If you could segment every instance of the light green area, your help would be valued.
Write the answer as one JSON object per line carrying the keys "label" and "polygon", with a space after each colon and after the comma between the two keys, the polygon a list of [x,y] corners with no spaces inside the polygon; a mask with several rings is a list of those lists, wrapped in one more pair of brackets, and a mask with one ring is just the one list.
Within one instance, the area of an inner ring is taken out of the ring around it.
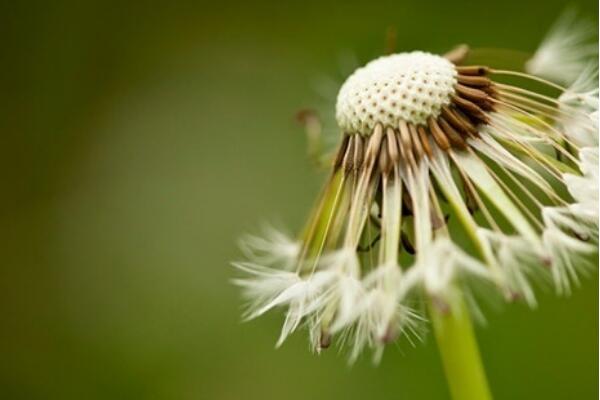
{"label": "light green area", "polygon": [[[266,400],[347,399],[448,399],[449,395],[433,335],[429,333],[414,348],[405,342],[387,349],[380,366],[373,367],[368,356],[348,368],[345,354],[333,348],[317,357],[309,352],[305,332],[296,334],[278,350],[273,349],[283,317],[278,312],[242,325],[240,292],[228,282],[235,274],[228,262],[241,256],[234,242],[265,219],[300,232],[326,175],[315,173],[305,155],[305,138],[293,118],[298,109],[315,103],[315,87],[322,88],[355,54],[361,62],[380,54],[387,26],[396,25],[399,49],[441,52],[464,41],[476,46],[532,50],[564,5],[560,0],[469,2],[465,1],[307,2],[156,2],[151,6],[136,2],[55,0],[47,2],[6,2],[0,13],[2,36],[0,127],[2,137],[1,252],[0,398],[12,399],[153,399]],[[485,305],[487,323],[477,325],[476,331],[494,399],[594,399],[598,397],[598,277],[594,272],[569,299],[558,299],[542,288],[537,311],[518,303],[498,309]],[[587,15],[597,16],[597,2],[581,3]]]}
{"label": "light green area", "polygon": [[452,312],[442,311],[434,303],[429,306],[431,320],[452,398],[456,400],[491,400],[492,398],[479,351],[477,342],[469,313],[462,300],[453,305]]}

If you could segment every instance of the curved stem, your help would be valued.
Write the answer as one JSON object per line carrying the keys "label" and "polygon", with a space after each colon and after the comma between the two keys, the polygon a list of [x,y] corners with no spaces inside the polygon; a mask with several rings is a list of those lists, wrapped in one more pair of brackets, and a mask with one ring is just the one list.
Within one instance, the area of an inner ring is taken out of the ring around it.
{"label": "curved stem", "polygon": [[434,304],[430,304],[430,313],[438,346],[442,360],[451,395],[454,400],[491,400],[492,396],[486,378],[469,313],[463,301],[453,307],[452,312],[442,311]]}

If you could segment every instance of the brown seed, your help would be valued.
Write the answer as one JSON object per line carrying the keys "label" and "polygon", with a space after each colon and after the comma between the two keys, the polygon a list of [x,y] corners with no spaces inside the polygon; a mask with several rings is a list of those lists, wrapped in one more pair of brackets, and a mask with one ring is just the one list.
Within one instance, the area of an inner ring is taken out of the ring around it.
{"label": "brown seed", "polygon": [[342,164],[346,173],[352,172],[354,163],[354,155],[355,139],[360,135],[356,134],[352,134],[349,138],[348,144],[346,147],[345,155],[344,155]]}
{"label": "brown seed", "polygon": [[412,152],[413,146],[411,138],[411,134],[407,124],[405,120],[400,120],[399,122],[400,142],[400,146],[402,150],[403,155],[410,161],[414,161],[414,156]]}
{"label": "brown seed", "polygon": [[459,109],[455,107],[451,107],[450,110],[468,129],[471,135],[475,137],[478,137],[479,135],[476,124],[467,116]]}
{"label": "brown seed", "polygon": [[353,155],[353,167],[355,171],[359,170],[361,167],[363,162],[364,156],[364,142],[362,136],[358,135],[356,135],[354,148]]}
{"label": "brown seed", "polygon": [[489,97],[487,93],[481,90],[463,85],[459,83],[455,85],[455,89],[458,94],[465,99],[470,100],[478,104],[481,104],[489,102]]}
{"label": "brown seed", "polygon": [[450,140],[453,145],[461,149],[466,149],[466,143],[461,136],[443,117],[439,117],[438,120],[440,126]]}
{"label": "brown seed", "polygon": [[399,131],[398,130],[394,130],[395,138],[397,145],[399,153],[399,157],[402,161],[402,159],[407,159],[408,157],[405,153],[404,149],[402,145],[402,139]]}
{"label": "brown seed", "polygon": [[428,134],[425,127],[421,125],[417,127],[417,131],[423,148],[425,152],[429,157],[433,157],[433,154],[430,143],[428,138]]}
{"label": "brown seed", "polygon": [[443,150],[447,150],[450,148],[450,144],[445,134],[439,126],[437,122],[434,117],[429,117],[428,122],[429,129],[435,141],[439,147]]}
{"label": "brown seed", "polygon": [[399,153],[398,144],[396,140],[396,136],[394,131],[392,128],[388,127],[386,131],[387,145],[387,150],[390,157],[391,162],[395,165],[399,160]]}
{"label": "brown seed", "polygon": [[480,89],[484,91],[490,96],[493,98],[497,98],[499,94],[498,93],[494,84],[492,82],[492,84],[486,87],[481,87]]}
{"label": "brown seed", "polygon": [[382,145],[380,151],[379,158],[378,156],[379,167],[382,174],[385,175],[389,174],[392,168],[392,164],[388,154],[387,147],[386,143],[383,143],[387,141],[388,140],[384,137],[382,141]]}
{"label": "brown seed", "polygon": [[336,170],[342,165],[348,145],[350,140],[350,136],[346,134],[344,134],[342,141],[339,148],[338,149],[334,163],[334,170]]}
{"label": "brown seed", "polygon": [[458,74],[457,79],[458,82],[467,86],[483,88],[490,86],[491,82],[489,78],[482,76],[473,76]]}
{"label": "brown seed", "polygon": [[371,135],[369,136],[368,141],[364,154],[364,164],[367,168],[371,168],[374,164],[379,153],[380,148],[383,135],[383,129],[382,125],[378,123],[373,130]]}
{"label": "brown seed", "polygon": [[458,116],[466,123],[473,127],[473,132],[474,130],[473,136],[478,137],[479,137],[478,125],[481,121],[473,117],[468,115],[462,111],[462,110],[457,107],[453,107],[453,112]]}
{"label": "brown seed", "polygon": [[452,100],[456,106],[457,106],[467,113],[469,115],[475,118],[480,121],[487,123],[489,120],[485,113],[479,106],[472,102],[454,94],[452,96]]}
{"label": "brown seed", "polygon": [[447,106],[443,106],[441,110],[441,115],[455,128],[460,132],[466,135],[471,135],[473,130],[475,130],[470,123],[461,119],[451,108]]}
{"label": "brown seed", "polygon": [[332,338],[331,336],[328,332],[322,331],[320,335],[319,342],[319,348],[322,349],[326,349],[330,347]]}
{"label": "brown seed", "polygon": [[462,75],[475,76],[487,75],[488,71],[489,73],[489,68],[484,66],[457,66],[456,69],[458,73]]}
{"label": "brown seed", "polygon": [[424,153],[418,133],[415,126],[412,124],[408,124],[413,146],[413,151],[416,157],[417,161],[424,157]]}

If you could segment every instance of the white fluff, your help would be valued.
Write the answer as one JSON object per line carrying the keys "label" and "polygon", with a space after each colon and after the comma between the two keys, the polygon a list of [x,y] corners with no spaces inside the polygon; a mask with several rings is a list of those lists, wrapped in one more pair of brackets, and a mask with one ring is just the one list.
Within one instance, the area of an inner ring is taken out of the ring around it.
{"label": "white fluff", "polygon": [[523,298],[530,307],[535,307],[537,303],[532,283],[541,281],[545,272],[543,268],[543,250],[529,242],[524,238],[517,235],[508,235],[483,228],[479,228],[478,234],[487,244],[494,263],[498,268],[494,270],[494,277],[503,290],[505,297],[509,300]]}
{"label": "white fluff", "polygon": [[262,235],[245,235],[239,242],[239,247],[246,258],[258,264],[283,266],[286,269],[293,268],[295,260],[296,260],[300,250],[300,243],[292,239],[287,235],[271,226],[264,225]]}
{"label": "white fluff", "polygon": [[568,85],[575,81],[590,59],[597,55],[598,45],[595,39],[595,26],[588,21],[579,19],[574,11],[570,10],[564,14],[551,29],[534,54],[532,58],[527,61],[525,68],[528,73],[548,79],[558,83]]}
{"label": "white fluff", "polygon": [[559,97],[559,106],[565,115],[559,120],[559,125],[563,132],[572,142],[578,146],[598,146],[598,69],[597,64],[593,63],[587,66],[581,73],[574,83]]}
{"label": "white fluff", "polygon": [[489,268],[481,262],[465,253],[447,237],[438,237],[425,250],[412,268],[408,271],[406,279],[414,286],[420,286],[439,304],[445,304],[451,311],[460,299],[460,293],[457,289],[458,280],[462,278],[473,278],[477,280],[491,280],[492,276]]}
{"label": "white fluff", "polygon": [[403,302],[407,291],[402,288],[406,280],[401,273],[399,266],[390,264],[379,266],[363,279],[365,294],[361,302],[356,309],[356,324],[346,327],[346,334],[350,339],[352,346],[350,361],[354,361],[365,347],[375,348],[374,361],[378,362],[381,357],[384,344],[392,340],[403,333],[418,337],[418,325],[424,320]]}
{"label": "white fluff", "polygon": [[599,219],[598,201],[599,203],[598,146],[580,149],[580,159],[582,175],[564,174],[563,178],[569,192],[577,202],[568,206],[573,213],[579,215],[579,217],[595,224]]}
{"label": "white fluff", "polygon": [[551,270],[557,293],[562,296],[570,294],[572,285],[579,285],[579,277],[587,272],[591,267],[588,255],[597,251],[597,243],[598,237],[597,226],[593,226],[580,218],[568,207],[547,207],[541,210],[546,228],[543,233],[543,240],[546,251],[549,255],[551,263]]}

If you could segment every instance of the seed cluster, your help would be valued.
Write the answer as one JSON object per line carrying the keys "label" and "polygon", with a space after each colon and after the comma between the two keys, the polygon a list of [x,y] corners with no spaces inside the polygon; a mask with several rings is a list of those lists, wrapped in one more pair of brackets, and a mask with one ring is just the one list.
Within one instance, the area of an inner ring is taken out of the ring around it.
{"label": "seed cluster", "polygon": [[339,92],[336,107],[336,117],[341,128],[346,132],[354,132],[368,136],[378,122],[384,126],[396,126],[400,120],[416,124],[424,124],[429,116],[436,116],[441,112],[441,107],[450,103],[456,81],[456,71],[452,63],[442,57],[422,52],[411,52],[382,57],[371,62],[348,78]]}
{"label": "seed cluster", "polygon": [[[390,116],[364,121],[354,130],[345,130],[346,134],[338,153],[336,165],[348,171],[360,169],[365,157],[366,143],[371,143],[376,132],[382,137],[383,144],[376,146],[378,150],[377,158],[381,172],[386,173],[399,161],[414,165],[423,157],[432,157],[436,147],[445,152],[451,148],[466,149],[469,137],[478,137],[478,125],[489,122],[488,112],[493,111],[497,95],[492,82],[487,76],[488,68],[479,66],[456,67],[452,65],[454,73],[452,91],[448,93],[448,102],[435,103],[436,112],[419,114],[422,118],[397,118],[390,112]],[[374,127],[365,135],[360,127],[369,126],[372,121]],[[370,89],[377,91],[381,83]],[[435,99],[430,99],[429,104],[433,103]],[[404,111],[400,104],[400,112]]]}

